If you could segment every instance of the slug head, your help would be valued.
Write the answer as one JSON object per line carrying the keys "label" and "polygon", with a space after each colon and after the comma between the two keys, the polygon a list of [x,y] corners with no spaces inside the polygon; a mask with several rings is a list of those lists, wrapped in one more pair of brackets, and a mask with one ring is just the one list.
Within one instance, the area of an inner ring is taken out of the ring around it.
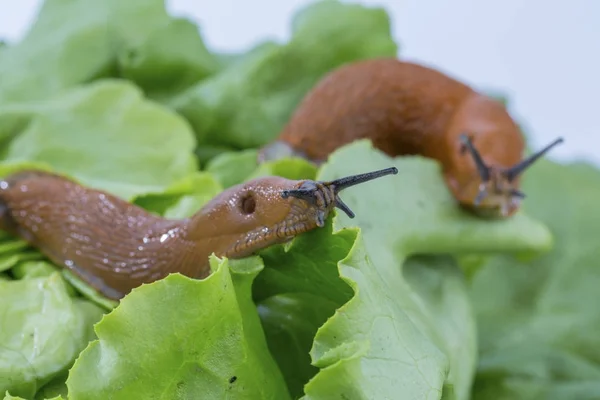
{"label": "slug head", "polygon": [[392,174],[397,174],[399,170],[395,167],[385,169],[346,177],[327,182],[306,180],[301,182],[296,188],[283,190],[281,196],[285,199],[295,199],[300,200],[309,205],[314,215],[317,226],[322,227],[331,210],[336,207],[345,212],[349,218],[354,218],[355,214],[351,210],[339,197],[339,192],[349,187],[381,177]]}
{"label": "slug head", "polygon": [[563,138],[559,138],[522,161],[508,168],[502,168],[491,165],[486,165],[478,150],[474,146],[469,137],[463,134],[460,138],[464,151],[468,151],[476,166],[480,180],[467,188],[472,200],[470,207],[479,215],[485,217],[507,217],[513,214],[519,209],[521,201],[525,198],[525,194],[519,190],[517,178],[535,162],[555,146],[563,142]]}
{"label": "slug head", "polygon": [[339,197],[339,192],[345,188],[389,174],[397,174],[397,168],[389,168],[384,170],[342,178],[328,182],[305,180],[290,180],[279,177],[270,177],[260,178],[229,188],[213,199],[188,221],[188,240],[202,242],[204,248],[219,255],[235,258],[245,257],[274,244],[283,243],[302,233],[324,225],[326,219],[333,208],[338,207],[351,217],[355,216]]}

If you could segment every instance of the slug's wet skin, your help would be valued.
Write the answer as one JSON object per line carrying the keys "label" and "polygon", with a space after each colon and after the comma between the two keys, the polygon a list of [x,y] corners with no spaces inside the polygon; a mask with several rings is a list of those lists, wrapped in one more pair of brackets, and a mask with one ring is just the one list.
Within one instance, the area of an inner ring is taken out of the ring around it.
{"label": "slug's wet skin", "polygon": [[210,273],[208,259],[211,253],[232,258],[242,258],[274,244],[287,242],[297,235],[322,226],[334,207],[340,208],[352,218],[355,214],[339,199],[339,192],[345,188],[390,174],[397,174],[396,167],[344,178],[328,182],[305,180],[296,181],[277,177],[260,178],[227,189],[214,198],[193,216],[182,220],[165,219],[110,194],[83,186],[67,178],[51,173],[39,171],[22,171],[0,181],[0,228],[23,239],[38,249],[58,266],[67,268],[108,298],[118,300],[138,286],[158,280],[171,273],[178,272],[193,278],[204,278]]}
{"label": "slug's wet skin", "polygon": [[519,175],[538,158],[563,139],[558,139],[544,149],[523,161],[524,142],[520,131],[502,104],[435,70],[415,64],[387,58],[367,60],[345,65],[325,76],[304,98],[276,140],[262,149],[259,154],[259,162],[297,155],[320,165],[337,148],[359,139],[370,139],[375,147],[391,156],[420,155],[437,160],[441,164],[447,186],[460,205],[483,217],[508,217],[516,212],[524,195],[519,189]]}

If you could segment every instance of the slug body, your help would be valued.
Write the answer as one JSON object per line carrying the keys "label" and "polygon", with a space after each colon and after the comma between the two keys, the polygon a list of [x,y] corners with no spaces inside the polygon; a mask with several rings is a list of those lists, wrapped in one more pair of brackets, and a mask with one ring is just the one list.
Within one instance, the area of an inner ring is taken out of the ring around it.
{"label": "slug body", "polygon": [[[259,162],[287,156],[299,156],[318,164],[326,160],[329,154],[341,146],[359,139],[370,139],[375,147],[391,156],[420,155],[440,161],[448,189],[461,205],[483,216],[509,216],[517,210],[523,194],[519,192],[519,174],[515,173],[508,177],[505,172],[518,167],[524,170],[522,156],[525,144],[519,129],[502,104],[489,97],[476,92],[466,85],[435,70],[421,65],[386,58],[361,61],[345,65],[326,75],[303,99],[276,141],[264,147],[259,154]],[[480,158],[479,162],[473,155],[474,150]]]}
{"label": "slug body", "polygon": [[242,258],[271,245],[288,241],[297,235],[323,225],[331,210],[336,206],[351,213],[336,194],[342,189],[384,175],[397,172],[396,168],[345,178],[330,182],[294,181],[278,177],[259,178],[230,188],[222,192],[189,218],[179,220],[162,218],[110,194],[83,186],[69,179],[56,174],[39,171],[25,171],[14,174],[0,181],[0,228],[23,239],[38,249],[57,265],[68,269],[108,298],[119,299],[141,284],[156,281],[176,271],[192,278],[204,278],[210,273],[209,256],[213,253],[231,258]]}

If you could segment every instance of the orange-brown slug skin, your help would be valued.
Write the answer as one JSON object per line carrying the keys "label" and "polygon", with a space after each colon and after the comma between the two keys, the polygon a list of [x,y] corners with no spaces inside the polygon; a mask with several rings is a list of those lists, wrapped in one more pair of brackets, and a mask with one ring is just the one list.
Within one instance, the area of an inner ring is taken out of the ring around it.
{"label": "orange-brown slug skin", "polygon": [[259,178],[227,189],[214,198],[191,217],[179,220],[162,218],[110,194],[84,186],[58,174],[40,171],[22,171],[9,176],[0,181],[0,228],[26,241],[38,249],[56,265],[68,269],[107,298],[118,300],[129,293],[135,287],[158,280],[176,272],[194,278],[204,278],[210,273],[209,256],[213,253],[231,258],[242,258],[274,244],[287,242],[297,235],[323,225],[334,206],[351,213],[338,196],[338,192],[344,188],[389,174],[397,173],[396,168],[329,181],[319,182],[307,180],[295,181],[277,177]]}
{"label": "orange-brown slug skin", "polygon": [[[437,160],[441,164],[446,184],[459,204],[482,215],[509,216],[516,212],[522,193],[518,192],[519,174],[514,172],[508,180],[504,172],[521,164],[525,143],[518,127],[502,104],[489,97],[476,92],[468,86],[432,68],[391,58],[380,58],[347,64],[329,73],[308,92],[274,142],[259,151],[259,162],[295,155],[320,163],[339,147],[359,139],[370,139],[375,147],[391,156],[420,155]],[[478,152],[484,165],[479,165],[469,150]],[[482,170],[488,168],[488,180],[482,181]]]}

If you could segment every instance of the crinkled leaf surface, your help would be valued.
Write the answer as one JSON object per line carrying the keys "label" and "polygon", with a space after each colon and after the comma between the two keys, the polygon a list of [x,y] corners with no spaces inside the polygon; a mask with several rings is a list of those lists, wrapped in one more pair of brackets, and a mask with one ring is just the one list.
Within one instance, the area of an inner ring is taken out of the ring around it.
{"label": "crinkled leaf surface", "polygon": [[600,399],[600,291],[600,247],[597,242],[600,231],[600,214],[597,209],[600,202],[600,171],[588,165],[578,164],[563,166],[542,159],[524,177],[523,185],[529,199],[524,204],[528,213],[546,223],[556,238],[553,250],[545,256],[529,262],[518,262],[508,257],[496,257],[483,268],[473,281],[471,296],[477,315],[479,329],[480,359],[473,398],[478,400],[531,399]]}
{"label": "crinkled leaf surface", "polygon": [[257,169],[257,149],[242,150],[244,151],[222,153],[216,156],[209,161],[206,166],[206,171],[212,174],[217,178],[224,188],[227,188],[243,182],[252,172]]}
{"label": "crinkled leaf surface", "polygon": [[0,292],[2,296],[0,303],[0,392],[10,391],[11,394],[31,398],[40,387],[68,368],[79,354],[94,337],[92,326],[102,316],[102,311],[91,304],[76,298],[70,297],[60,273],[55,272],[48,276],[29,279],[0,281]]}
{"label": "crinkled leaf surface", "polygon": [[22,275],[26,275],[24,271],[20,269],[16,269],[21,264],[26,263],[29,261],[38,261],[43,257],[39,252],[33,249],[23,240],[14,237],[4,231],[0,231],[0,272],[11,270],[12,274],[18,279],[20,279]]}
{"label": "crinkled leaf surface", "polygon": [[[168,214],[173,207],[177,207],[189,197],[198,197],[204,199],[207,197],[211,198],[224,189],[212,174],[198,171],[188,175],[172,184],[163,191],[156,193],[151,193],[137,197],[134,201],[138,205],[157,214],[164,215]],[[184,215],[189,216],[197,210],[193,210],[190,214]]]}
{"label": "crinkled leaf surface", "polygon": [[42,103],[23,106],[32,116],[29,123],[5,149],[4,162],[11,163],[31,161],[46,164],[56,171],[78,179],[83,184],[112,193],[127,199],[146,193],[162,192],[174,182],[194,172],[197,166],[193,151],[195,147],[194,137],[185,120],[163,107],[144,99],[139,89],[124,81],[103,80],[72,90],[65,94]]}
{"label": "crinkled leaf surface", "polygon": [[135,289],[121,301],[120,305],[94,327],[98,337],[81,355],[72,369],[67,383],[70,399],[150,399],[159,394],[163,398],[221,398],[225,395],[230,398],[289,399],[283,379],[268,350],[257,313],[251,298],[251,284],[263,265],[256,256],[238,262],[220,261],[213,257],[211,262],[214,273],[205,280],[194,280],[175,273],[162,280]]}
{"label": "crinkled leaf surface", "polygon": [[[369,197],[357,187],[343,192],[342,197],[361,218],[356,224],[376,241],[374,252],[385,252],[378,243],[387,234],[398,250],[397,261],[382,259],[380,268],[373,268],[371,250],[367,254],[356,230],[344,229],[332,234],[330,220],[324,229],[316,230],[296,238],[290,246],[277,246],[261,252],[266,267],[256,280],[254,292],[270,347],[284,375],[293,396],[301,396],[304,383],[319,370],[307,364],[309,345],[320,326],[340,307],[337,315],[320,330],[312,355],[318,367],[325,367],[306,388],[310,397],[327,398],[343,393],[351,398],[392,396],[399,387],[414,391],[415,398],[424,391],[435,398],[452,391],[460,398],[466,398],[474,369],[476,347],[474,322],[462,274],[453,259],[447,256],[408,257],[415,253],[514,251],[539,251],[549,247],[550,237],[545,227],[524,216],[515,217],[510,223],[498,222],[488,228],[488,222],[474,218],[458,209],[443,185],[436,164],[428,160],[403,158],[393,162],[405,173],[367,184],[381,186],[368,189]],[[390,166],[393,161],[370,148],[365,142],[346,147],[325,168],[324,177],[331,178]],[[351,287],[339,278],[338,263],[355,247],[349,258],[356,262],[342,269],[344,280],[356,270],[364,271],[366,282],[360,278],[359,294],[347,304],[352,295]],[[385,354],[398,344],[418,358],[403,357],[396,352],[387,365],[381,366],[376,360],[369,362],[368,346],[377,344]],[[276,170],[284,176],[294,175],[294,160],[283,160],[262,165],[265,175]],[[377,322],[383,326],[381,336],[369,337],[368,331],[374,323],[369,315],[376,315],[387,309]],[[400,324],[392,328],[412,333],[412,338],[397,338],[384,329],[396,318]],[[381,379],[360,371],[365,364],[367,371],[386,371]],[[403,188],[410,185],[417,188],[411,196],[401,195]],[[358,331],[367,336],[359,340],[343,340]],[[441,219],[445,230],[435,234],[435,226]],[[397,209],[413,209],[419,213],[398,213]],[[413,245],[417,250],[405,250],[402,241]],[[339,328],[340,316],[348,319],[347,324]],[[410,214],[409,221],[392,220],[390,216],[406,218]],[[532,234],[524,242],[522,228]],[[465,244],[460,239],[461,232],[468,233]],[[412,226],[410,230],[399,230],[396,226]],[[356,208],[356,197],[364,202]],[[429,221],[429,226],[421,226],[420,221]],[[414,371],[422,366],[431,370]],[[345,360],[346,353],[355,360]],[[335,175],[327,175],[335,167]],[[382,281],[389,277],[389,285]]]}
{"label": "crinkled leaf surface", "polygon": [[56,272],[56,268],[50,263],[44,260],[36,260],[34,261],[26,261],[20,262],[14,266],[11,270],[12,276],[16,279],[29,279],[33,278],[46,277],[51,275]]}
{"label": "crinkled leaf surface", "polygon": [[315,177],[317,169],[313,164],[303,159],[297,158],[288,158],[267,162],[257,165],[257,151],[253,149],[234,152],[229,152],[221,154],[215,157],[207,164],[206,171],[214,175],[225,188],[229,187],[254,179],[269,176],[278,176],[293,180],[312,179]]}
{"label": "crinkled leaf surface", "polygon": [[66,384],[66,380],[68,376],[68,371],[66,371],[61,374],[45,385],[37,392],[34,400],[55,400],[68,399],[68,393]]}
{"label": "crinkled leaf surface", "polygon": [[117,57],[120,51],[130,44],[134,44],[146,37],[156,26],[160,26],[169,20],[162,0],[130,0],[125,2],[118,0],[95,1],[91,0],[45,0],[37,15],[35,22],[21,41],[3,50],[0,54],[0,104],[15,101],[37,100],[52,96],[65,89],[100,77],[113,76]]}
{"label": "crinkled leaf surface", "polygon": [[337,265],[349,252],[356,239],[356,232],[348,229],[333,236],[330,218],[323,229],[319,229],[297,237],[289,249],[283,246],[272,247],[260,253],[265,263],[265,269],[257,278],[253,289],[253,293],[269,343],[270,348],[285,378],[292,396],[298,399],[303,393],[303,386],[318,370],[311,362],[309,353],[316,331],[335,311],[352,297],[352,289],[340,279]]}
{"label": "crinkled leaf surface", "polygon": [[334,312],[341,304],[329,300],[320,294],[316,295],[304,292],[290,292],[271,296],[257,303],[258,309],[270,350],[277,362],[285,378],[289,391],[293,398],[301,398],[306,382],[317,373],[318,369],[312,365],[309,352],[316,331]]}
{"label": "crinkled leaf surface", "polygon": [[9,270],[19,263],[19,261],[40,257],[34,252],[25,251],[28,246],[26,242],[11,238],[2,239],[5,239],[0,242],[0,271]]}
{"label": "crinkled leaf surface", "polygon": [[[475,366],[474,323],[461,275],[456,266],[445,258],[427,261],[422,268],[406,268],[407,257],[417,254],[506,251],[511,252],[545,250],[551,245],[551,237],[545,226],[522,214],[505,221],[485,221],[467,214],[457,207],[442,180],[438,165],[433,161],[417,157],[405,157],[393,160],[374,150],[368,141],[359,141],[336,152],[320,172],[320,179],[332,179],[347,175],[396,165],[400,173],[344,191],[341,197],[357,215],[353,221],[340,213],[335,220],[335,229],[356,225],[362,229],[350,253],[339,265],[341,275],[355,291],[354,297],[340,308],[318,331],[311,352],[313,363],[322,370],[306,386],[306,398],[323,398],[343,394],[351,398],[392,398],[400,392],[411,398],[440,398],[445,385],[453,385],[457,398],[467,398]],[[442,303],[452,296],[452,310]]]}
{"label": "crinkled leaf surface", "polygon": [[[481,263],[471,252],[531,252],[550,247],[546,229],[522,214],[506,222],[483,222],[460,212],[446,190],[434,163],[416,157],[394,160],[401,174],[344,191],[342,197],[358,215],[353,221],[341,214],[323,229],[310,232],[286,246],[276,246],[261,253],[267,268],[257,277],[252,292],[270,350],[283,378],[269,355],[249,292],[256,265],[253,258],[245,270],[225,269],[226,260],[213,278],[197,282],[178,276],[141,288],[132,301],[116,309],[98,327],[102,337],[86,351],[71,381],[76,393],[92,392],[100,399],[112,390],[125,398],[149,398],[156,386],[187,399],[196,388],[206,398],[206,386],[222,397],[223,390],[235,397],[287,398],[284,381],[293,397],[320,398],[398,398],[398,392],[409,398],[467,397],[475,361],[475,332],[463,276],[449,253]],[[348,61],[369,57],[397,55],[386,13],[380,9],[329,1],[314,3],[295,15],[290,43],[265,42],[240,55],[210,55],[197,30],[188,20],[167,16],[163,0],[104,1],[78,0],[46,0],[33,27],[22,42],[0,49],[0,138],[1,174],[33,161],[37,167],[60,171],[94,187],[113,192],[167,217],[188,217],[224,187],[270,173],[294,179],[313,178],[317,170],[299,160],[287,160],[254,168],[253,151],[232,153],[273,139],[305,92],[328,71]],[[598,172],[584,167],[563,168],[551,164],[535,167],[526,176],[526,211],[550,225],[558,248],[539,261],[518,263],[511,257],[497,257],[477,276],[472,294],[477,311],[482,349],[475,398],[598,399],[597,251],[595,237]],[[8,375],[27,396],[40,387],[36,399],[64,394],[65,372],[85,341],[67,341],[61,321],[90,321],[72,325],[69,335],[89,329],[101,311],[88,302],[71,298],[71,285],[58,296],[24,286],[11,304],[13,331],[34,325],[48,345],[29,364],[42,366],[26,378],[24,364]],[[0,236],[0,285],[60,279],[40,255],[13,238]],[[358,144],[340,151],[319,174],[324,179],[390,166],[391,160]],[[55,304],[60,318],[39,317],[23,311],[29,303],[38,308],[44,292],[44,304]],[[185,120],[142,98],[141,92],[181,112],[193,126],[200,148]],[[193,152],[203,163],[217,156],[208,166],[210,174],[198,173]],[[121,379],[129,379],[137,394],[124,393]],[[127,78],[132,83],[96,80],[106,76]],[[59,96],[60,91],[91,82]],[[196,300],[210,291],[207,302]],[[208,364],[213,372],[197,371]],[[353,224],[362,228],[338,230]],[[229,383],[232,368],[237,379]]]}
{"label": "crinkled leaf surface", "polygon": [[[8,393],[7,392],[3,400],[29,400],[18,396],[13,396]],[[64,398],[59,395],[55,396],[57,397],[47,398],[43,398],[39,400],[66,400],[66,398]]]}
{"label": "crinkled leaf surface", "polygon": [[250,175],[246,180],[258,178],[272,175],[285,177],[285,178],[294,180],[315,179],[317,168],[311,163],[303,159],[297,158],[288,158],[264,163],[258,166]]}
{"label": "crinkled leaf surface", "polygon": [[281,45],[269,42],[263,44],[216,75],[201,82],[170,102],[180,112],[189,119],[198,136],[200,144],[214,144],[229,145],[239,149],[259,146],[274,138],[292,113],[293,109],[312,85],[331,69],[350,61],[371,57],[395,56],[398,49],[391,36],[389,17],[384,9],[340,2],[331,0],[310,4],[294,16],[291,42]]}
{"label": "crinkled leaf surface", "polygon": [[197,178],[197,186],[194,186],[194,190],[188,194],[181,196],[172,206],[168,208],[164,214],[166,218],[185,218],[190,217],[196,213],[208,202],[224,189],[222,187],[211,174],[203,174]]}
{"label": "crinkled leaf surface", "polygon": [[159,100],[170,96],[211,75],[220,69],[220,63],[207,49],[200,35],[198,27],[189,20],[181,18],[169,18],[167,22],[153,30],[140,45],[130,47],[119,56],[119,76],[134,82],[143,89],[149,97]]}
{"label": "crinkled leaf surface", "polygon": [[[18,396],[13,396],[7,393],[6,394],[3,400],[28,400]],[[38,399],[41,400],[65,400],[68,398],[64,397],[64,398],[60,396],[62,395],[57,395],[57,396],[51,398],[47,398],[45,397]],[[36,400],[38,400],[37,397]]]}

